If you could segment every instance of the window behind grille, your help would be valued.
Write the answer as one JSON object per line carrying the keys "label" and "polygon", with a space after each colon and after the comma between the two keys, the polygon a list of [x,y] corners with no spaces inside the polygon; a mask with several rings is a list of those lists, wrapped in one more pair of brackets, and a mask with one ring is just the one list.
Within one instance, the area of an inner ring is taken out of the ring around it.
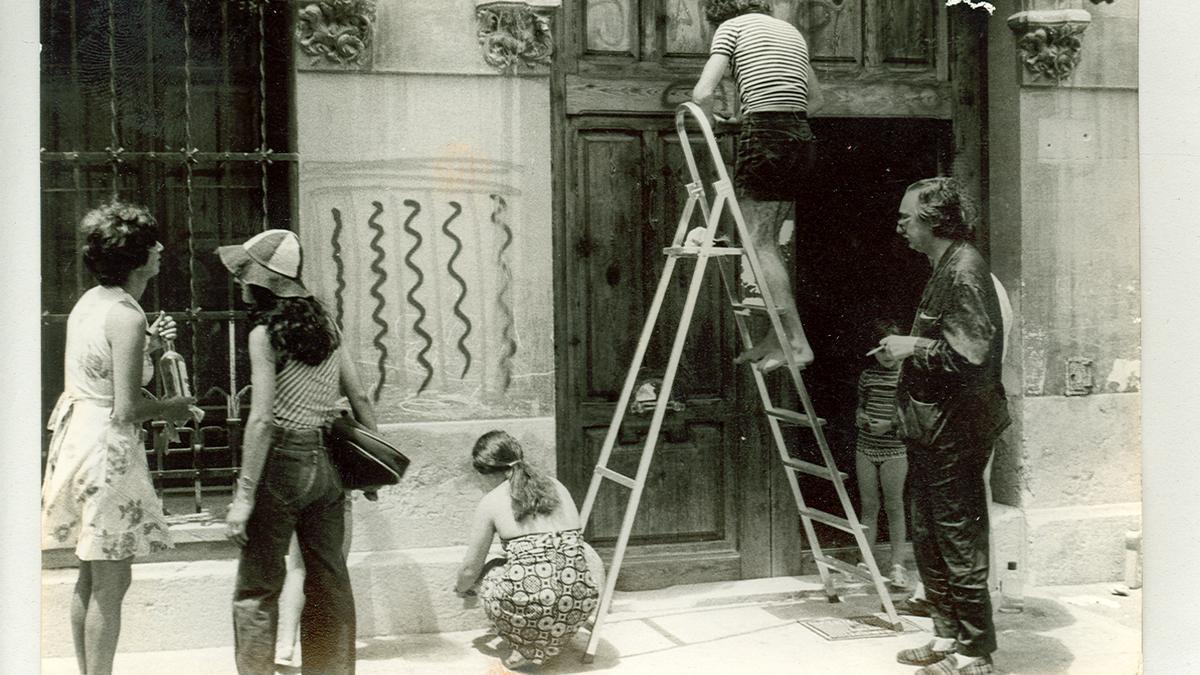
{"label": "window behind grille", "polygon": [[[237,289],[213,252],[218,245],[239,242],[267,227],[292,228],[296,155],[292,154],[289,19],[286,2],[255,0],[41,0],[43,412],[47,415],[62,388],[66,317],[79,296],[95,283],[82,263],[76,225],[87,210],[114,197],[148,206],[158,219],[164,251],[160,273],[140,300],[150,318],[161,309],[173,315],[181,326],[175,347],[188,362],[194,389],[207,413],[203,435],[186,434],[168,449],[158,437],[150,462],[159,489],[195,488],[198,502],[200,486],[228,486],[237,459],[242,400],[230,397],[249,383],[245,314],[238,304]],[[203,450],[193,451],[203,436]]]}

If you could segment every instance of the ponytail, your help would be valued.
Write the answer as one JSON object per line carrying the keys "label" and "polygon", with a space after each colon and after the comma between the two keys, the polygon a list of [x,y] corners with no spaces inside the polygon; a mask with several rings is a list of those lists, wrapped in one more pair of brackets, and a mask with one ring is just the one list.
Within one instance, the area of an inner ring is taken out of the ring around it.
{"label": "ponytail", "polygon": [[522,460],[513,463],[510,479],[510,492],[514,517],[519,522],[532,515],[548,515],[558,508],[560,501],[554,481]]}

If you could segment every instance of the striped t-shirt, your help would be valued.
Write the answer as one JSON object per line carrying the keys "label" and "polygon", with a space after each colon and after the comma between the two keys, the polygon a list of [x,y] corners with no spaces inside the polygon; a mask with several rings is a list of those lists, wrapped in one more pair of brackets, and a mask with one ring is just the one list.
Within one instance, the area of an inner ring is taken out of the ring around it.
{"label": "striped t-shirt", "polygon": [[810,66],[807,45],[799,31],[789,23],[761,13],[749,13],[724,21],[716,30],[713,37],[710,54],[729,56],[734,78],[739,89],[743,113],[795,110],[807,111],[807,97]]}
{"label": "striped t-shirt", "polygon": [[303,430],[321,427],[329,421],[341,397],[340,378],[340,352],[336,350],[324,362],[315,366],[310,366],[290,358],[276,376],[276,386],[273,413],[277,425],[290,429]]}
{"label": "striped t-shirt", "polygon": [[881,460],[904,456],[906,452],[904,443],[898,438],[894,426],[896,415],[896,391],[900,373],[900,368],[886,368],[876,365],[864,370],[859,379],[858,388],[859,408],[864,410],[869,421],[874,424],[888,422],[894,424],[881,434],[876,434],[862,428],[858,429],[857,450],[872,459]]}

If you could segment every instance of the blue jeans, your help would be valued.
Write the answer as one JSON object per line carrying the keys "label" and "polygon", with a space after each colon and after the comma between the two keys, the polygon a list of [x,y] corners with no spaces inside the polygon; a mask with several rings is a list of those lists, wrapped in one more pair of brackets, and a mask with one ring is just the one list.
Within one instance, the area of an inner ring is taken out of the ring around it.
{"label": "blue jeans", "polygon": [[322,429],[298,431],[275,427],[270,449],[255,497],[255,506],[246,528],[248,541],[240,555],[233,604],[236,666],[241,675],[273,674],[279,597],[286,574],[285,558],[293,531],[296,535],[307,572],[304,587],[306,600],[301,617],[301,643],[303,672],[327,674],[353,673],[355,668],[355,606],[348,572],[341,550],[344,532],[343,507],[345,497],[339,476],[327,457]]}

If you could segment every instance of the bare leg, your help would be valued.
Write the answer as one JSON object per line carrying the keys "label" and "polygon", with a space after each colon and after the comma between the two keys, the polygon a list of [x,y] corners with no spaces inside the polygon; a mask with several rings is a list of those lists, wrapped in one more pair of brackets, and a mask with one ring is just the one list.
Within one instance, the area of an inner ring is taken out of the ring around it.
{"label": "bare leg", "polygon": [[867,542],[872,546],[872,555],[876,557],[877,565],[879,560],[875,546],[878,539],[878,530],[877,526],[880,507],[880,476],[876,465],[862,453],[855,452],[856,474],[861,504],[860,520],[866,531]]}
{"label": "bare leg", "polygon": [[907,468],[907,457],[885,460],[878,469],[883,492],[883,504],[887,515],[889,530],[889,538],[892,553],[891,565],[903,564],[903,553],[906,537],[905,514],[903,498],[903,491]]}
{"label": "bare leg", "polygon": [[[805,366],[813,361],[813,353],[804,333],[792,289],[790,274],[779,247],[778,234],[782,223],[792,211],[793,205],[789,202],[760,202],[745,196],[739,196],[739,201],[757,256],[762,277],[759,281],[765,286],[780,314],[783,330],[798,365]],[[754,347],[744,352],[735,360],[739,363],[750,361],[760,364],[766,371],[786,363],[786,358],[773,329],[769,328],[766,333],[756,338]]]}
{"label": "bare leg", "polygon": [[[293,535],[286,559],[287,571],[279,602],[279,618],[277,638],[276,661],[296,665],[297,649],[299,645],[299,632],[300,619],[305,603],[304,584],[306,576],[306,570],[296,536]],[[344,534],[342,544],[342,554],[344,559],[348,557],[352,542],[352,504],[351,493],[347,490],[344,514]]]}
{"label": "bare leg", "polygon": [[276,662],[291,663],[295,656],[295,649],[299,639],[299,625],[301,613],[305,602],[304,588],[305,570],[303,559],[300,553],[296,537],[293,533],[286,561],[287,571],[279,600],[279,612],[276,655]]}
{"label": "bare leg", "polygon": [[123,598],[130,584],[132,558],[119,561],[91,561],[92,592],[86,612],[85,629],[86,675],[111,675],[120,629]]}
{"label": "bare leg", "polygon": [[89,561],[80,560],[79,574],[72,598],[70,612],[74,648],[80,673],[87,673],[85,638],[85,630],[87,611],[92,591],[92,585],[91,570]]}

